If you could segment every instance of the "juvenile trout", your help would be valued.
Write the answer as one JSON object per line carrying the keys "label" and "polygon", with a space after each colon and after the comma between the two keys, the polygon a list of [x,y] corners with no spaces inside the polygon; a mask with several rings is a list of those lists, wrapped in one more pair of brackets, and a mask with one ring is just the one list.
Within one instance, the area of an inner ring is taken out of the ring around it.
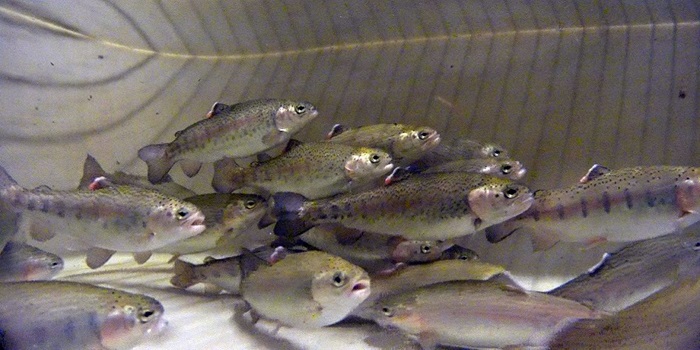
{"label": "juvenile trout", "polygon": [[695,232],[686,234],[668,235],[636,242],[614,253],[605,256],[602,262],[590,271],[549,292],[549,294],[575,300],[590,306],[596,309],[611,312],[617,312],[630,306],[642,300],[679,280],[679,271],[687,264],[696,264],[700,259],[700,233]]}
{"label": "juvenile trout", "polygon": [[452,346],[472,348],[545,347],[557,331],[579,319],[599,318],[600,314],[574,301],[534,292],[528,292],[490,281],[457,281],[430,285],[408,292],[383,298],[376,302],[372,315],[373,319],[382,326],[390,326],[418,339],[424,348],[431,348],[438,344]]}
{"label": "juvenile trout", "polygon": [[0,254],[0,281],[4,282],[23,281],[46,280],[50,279],[60,272],[63,268],[63,261],[59,256],[20,242],[10,241],[6,245]]}
{"label": "juvenile trout", "polygon": [[190,177],[197,174],[203,162],[214,162],[226,157],[237,158],[251,156],[283,144],[289,141],[291,136],[312,120],[316,118],[318,114],[315,107],[309,103],[274,99],[261,99],[247,101],[232,105],[216,103],[209,113],[210,117],[199,121],[180,131],[175,134],[176,139],[170,143],[150,145],[139,150],[138,155],[148,166],[148,179],[153,183],[160,182],[176,162],[181,161],[184,173]]}
{"label": "juvenile trout", "polygon": [[83,170],[83,174],[78,189],[83,190],[88,190],[93,182],[96,178],[103,177],[112,184],[119,185],[127,185],[144,188],[160,192],[166,195],[182,199],[196,195],[196,193],[174,182],[169,175],[165,175],[160,182],[153,184],[145,177],[125,173],[119,171],[112,174],[107,173],[101,166],[94,157],[88,154],[84,163]]}
{"label": "juvenile trout", "polygon": [[359,147],[370,147],[383,149],[389,153],[397,166],[406,166],[419,159],[425,154],[436,147],[440,142],[440,136],[438,132],[433,129],[428,127],[399,124],[379,124],[364,126],[357,128],[350,128],[337,124],[333,128],[327,137],[328,142],[344,144]]}
{"label": "juvenile trout", "polygon": [[476,159],[510,159],[509,152],[502,147],[492,143],[482,143],[474,140],[463,138],[452,138],[454,139],[444,140],[436,147],[413,164],[418,170],[423,170],[441,164],[457,160]]}
{"label": "juvenile trout", "polygon": [[300,195],[291,193],[278,193],[273,195],[274,203],[273,212],[278,219],[274,230],[275,234],[282,236],[295,236],[318,224],[333,223],[356,229],[390,235],[397,235],[410,240],[445,240],[467,235],[522,213],[532,204],[532,196],[527,187],[513,183],[509,180],[485,175],[468,173],[443,173],[439,174],[417,174],[394,184],[355,194],[347,194],[324,200],[308,201]]}
{"label": "juvenile trout", "polygon": [[423,173],[463,172],[471,172],[507,178],[513,180],[519,180],[525,175],[526,170],[520,162],[508,159],[486,158],[481,158],[477,159],[465,159],[453,161],[441,164],[425,169]]}
{"label": "juvenile trout", "polygon": [[204,231],[204,216],[196,206],[178,199],[166,196],[154,191],[128,186],[110,186],[96,190],[56,191],[44,187],[32,190],[22,188],[4,170],[0,167],[0,200],[6,203],[30,222],[30,236],[39,241],[45,241],[52,238],[57,234],[61,234],[63,240],[72,239],[83,245],[91,248],[88,253],[87,264],[93,269],[105,263],[115,251],[130,252],[149,254],[152,250],[195,235]]}
{"label": "juvenile trout", "polygon": [[393,169],[392,158],[384,151],[377,149],[326,143],[303,143],[280,156],[253,167],[239,167],[227,160],[217,163],[212,185],[217,192],[228,193],[244,186],[256,187],[269,193],[282,192],[296,192],[312,199],[327,197],[340,193],[348,192],[373,182]]}
{"label": "juvenile trout", "polygon": [[674,232],[700,220],[700,168],[665,166],[625,168],[612,171],[591,177],[584,183],[561,189],[536,191],[534,195],[535,202],[527,211],[508,221],[487,229],[487,237],[490,242],[498,242],[517,230],[525,228],[532,232],[534,250],[545,250],[559,241],[584,243],[590,245],[608,241],[613,242],[629,242],[656,237]]}
{"label": "juvenile trout", "polygon": [[80,283],[56,281],[35,282],[18,282],[0,283],[0,327],[3,335],[0,339],[0,349],[130,349],[149,335],[159,333],[167,323],[162,317],[164,310],[161,304],[151,297]]}

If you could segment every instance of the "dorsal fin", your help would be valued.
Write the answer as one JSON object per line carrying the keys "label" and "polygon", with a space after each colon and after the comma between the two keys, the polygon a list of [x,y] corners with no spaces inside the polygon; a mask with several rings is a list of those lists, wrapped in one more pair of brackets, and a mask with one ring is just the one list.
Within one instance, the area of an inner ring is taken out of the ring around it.
{"label": "dorsal fin", "polygon": [[224,110],[230,107],[230,106],[219,102],[215,102],[212,106],[210,110],[206,115],[206,118],[210,118],[220,113]]}
{"label": "dorsal fin", "polygon": [[333,138],[350,129],[348,127],[341,124],[335,124],[331,129],[326,136],[327,141],[328,140]]}
{"label": "dorsal fin", "polygon": [[604,166],[598,164],[594,164],[588,171],[586,175],[579,180],[580,184],[584,184],[588,182],[605,174],[610,172],[610,169]]}

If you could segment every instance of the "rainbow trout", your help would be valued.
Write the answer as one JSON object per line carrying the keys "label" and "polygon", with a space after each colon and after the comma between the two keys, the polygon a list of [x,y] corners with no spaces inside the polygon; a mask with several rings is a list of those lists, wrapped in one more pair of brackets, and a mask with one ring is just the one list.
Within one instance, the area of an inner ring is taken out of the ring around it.
{"label": "rainbow trout", "polygon": [[455,138],[448,140],[444,140],[436,147],[412,165],[419,170],[423,170],[431,167],[456,160],[477,159],[510,159],[509,152],[502,147],[492,143],[482,143],[474,140],[463,138]]}
{"label": "rainbow trout", "polygon": [[532,196],[527,187],[513,183],[509,180],[485,175],[468,173],[442,173],[438,174],[417,174],[394,184],[354,194],[347,194],[324,200],[308,201],[302,196],[292,193],[278,193],[273,195],[274,203],[273,213],[278,219],[273,232],[280,236],[296,236],[319,224],[334,223],[360,230],[402,237],[411,240],[445,240],[468,235],[491,225],[504,221],[525,211],[532,203]]}
{"label": "rainbow trout", "polygon": [[108,186],[97,190],[55,191],[46,187],[30,190],[21,187],[0,167],[0,200],[10,206],[30,223],[29,231],[32,238],[41,241],[46,241],[60,233],[62,241],[71,242],[89,249],[87,259],[88,267],[95,268],[105,263],[115,251],[140,253],[150,255],[150,251],[200,233],[205,229],[204,214],[193,204],[149,190],[128,186]]}
{"label": "rainbow trout", "polygon": [[212,185],[217,192],[228,193],[244,186],[256,187],[268,193],[283,192],[296,192],[312,199],[327,197],[340,193],[351,191],[373,182],[393,169],[392,158],[384,151],[377,149],[326,143],[303,143],[280,156],[253,167],[238,167],[229,160],[217,162]]}
{"label": "rainbow trout", "polygon": [[261,99],[247,101],[232,105],[216,103],[208,114],[209,118],[203,119],[176,133],[175,140],[170,143],[150,145],[139,150],[138,155],[148,166],[148,179],[153,183],[160,182],[176,162],[180,161],[185,174],[190,177],[197,174],[203,162],[214,162],[226,157],[237,158],[251,156],[282,145],[290,140],[291,136],[317,117],[318,113],[315,107],[309,103],[275,99]]}
{"label": "rainbow trout", "polygon": [[534,203],[527,211],[508,221],[487,229],[487,239],[493,243],[498,242],[517,230],[525,228],[532,232],[534,250],[545,250],[560,241],[571,242],[580,242],[590,246],[607,241],[614,242],[629,242],[656,237],[674,232],[700,220],[700,168],[667,166],[625,168],[590,176],[585,182],[567,188],[535,191]]}
{"label": "rainbow trout", "polygon": [[486,158],[478,158],[476,159],[467,159],[457,160],[441,164],[425,169],[423,173],[463,172],[471,172],[478,173],[506,178],[513,180],[519,180],[525,175],[526,171],[521,162],[508,159]]}
{"label": "rainbow trout", "polygon": [[46,280],[50,279],[60,272],[64,266],[63,260],[58,256],[26,244],[21,242],[9,241],[0,254],[0,281],[4,282],[23,281]]}

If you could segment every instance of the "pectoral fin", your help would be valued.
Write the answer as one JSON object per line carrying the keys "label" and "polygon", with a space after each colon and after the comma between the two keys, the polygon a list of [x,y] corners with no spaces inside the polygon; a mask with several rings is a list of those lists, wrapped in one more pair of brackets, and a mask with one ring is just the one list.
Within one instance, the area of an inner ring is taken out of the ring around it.
{"label": "pectoral fin", "polygon": [[531,239],[534,252],[544,251],[549,249],[555,245],[560,239],[557,234],[550,232],[542,230],[538,230],[531,233]]}
{"label": "pectoral fin", "polygon": [[191,160],[185,159],[180,161],[180,165],[182,169],[186,176],[191,177],[195,176],[200,170],[202,166],[202,162]]}
{"label": "pectoral fin", "polygon": [[276,130],[272,130],[264,136],[262,140],[265,145],[272,147],[281,143],[282,143],[289,138],[289,133],[288,133],[284,131]]}
{"label": "pectoral fin", "polygon": [[152,256],[152,252],[148,251],[144,251],[146,252],[137,252],[133,253],[133,256],[135,260],[139,265],[143,264],[148,261],[151,256]]}
{"label": "pectoral fin", "polygon": [[44,242],[49,240],[55,236],[55,232],[50,226],[35,220],[30,223],[29,228],[29,234],[31,238],[40,242]]}
{"label": "pectoral fin", "polygon": [[111,257],[115,252],[115,251],[105,249],[96,247],[93,247],[88,250],[86,259],[86,263],[91,269],[95,269],[104,265]]}

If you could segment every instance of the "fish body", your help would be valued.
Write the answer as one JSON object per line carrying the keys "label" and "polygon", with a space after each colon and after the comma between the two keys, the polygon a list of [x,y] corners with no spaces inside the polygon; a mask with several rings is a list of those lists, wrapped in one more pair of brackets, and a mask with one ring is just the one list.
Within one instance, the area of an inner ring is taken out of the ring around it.
{"label": "fish body", "polygon": [[0,281],[3,282],[45,280],[51,279],[63,269],[64,264],[62,259],[58,256],[23,243],[14,241],[9,241],[0,254]]}
{"label": "fish body", "polygon": [[173,267],[174,276],[170,281],[172,285],[181,288],[187,288],[199,283],[203,283],[214,287],[204,289],[218,293],[223,290],[233,294],[240,294],[240,286],[241,282],[247,275],[256,270],[261,266],[267,265],[267,260],[260,258],[260,254],[270,256],[273,252],[266,248],[261,251],[252,252],[247,251],[240,255],[221,259],[216,259],[212,257],[205,258],[202,264],[194,264],[179,259],[175,260]]}
{"label": "fish body", "polygon": [[327,139],[328,142],[343,144],[360,147],[370,147],[383,149],[389,153],[397,166],[406,166],[419,159],[425,154],[439,145],[440,141],[440,137],[439,133],[430,127],[399,124],[377,124],[359,127],[360,128],[348,128],[337,125],[333,127],[337,132],[332,131]]}
{"label": "fish body", "polygon": [[663,166],[625,168],[608,172],[582,183],[562,189],[536,191],[534,195],[534,203],[527,211],[508,221],[487,229],[487,237],[490,242],[498,242],[516,230],[526,228],[533,232],[533,242],[536,250],[547,249],[558,241],[579,242],[591,245],[601,242],[628,242],[651,238],[671,233],[688,226],[700,219],[700,168]]}
{"label": "fish body", "polygon": [[510,159],[509,152],[499,145],[492,143],[485,143],[465,138],[455,138],[446,140],[443,139],[439,145],[426,154],[412,165],[416,168],[422,170],[438,165],[458,160],[477,159]]}
{"label": "fish body", "polygon": [[399,329],[403,332],[418,338],[422,345],[427,348],[433,347],[437,344],[452,346],[474,348],[501,348],[510,346],[543,347],[559,329],[578,319],[596,318],[600,315],[577,302],[540,293],[524,291],[490,281],[457,281],[429,285],[408,292],[390,296],[377,301],[373,309],[373,319],[381,325]]}
{"label": "fish body", "polygon": [[636,242],[604,257],[602,262],[590,271],[549,292],[549,294],[578,301],[596,309],[612,312],[617,312],[630,306],[640,301],[679,280],[679,270],[686,264],[700,261],[700,233],[694,232],[685,234],[668,235]]}
{"label": "fish body", "polygon": [[267,210],[267,201],[261,196],[250,194],[204,194],[186,198],[185,201],[194,204],[201,210],[205,217],[204,222],[206,229],[200,234],[165,246],[156,250],[158,252],[180,255],[202,252],[225,246],[229,236],[243,235],[249,228],[254,227]]}
{"label": "fish body", "polygon": [[284,326],[303,328],[316,328],[333,324],[343,319],[370,294],[370,279],[363,269],[335,256],[319,251],[309,251],[301,253],[288,255],[283,259],[269,266],[262,266],[245,278],[241,284],[241,293],[244,299],[256,314],[265,319],[275,321]]}
{"label": "fish body", "polygon": [[350,228],[390,235],[396,235],[411,240],[444,240],[464,236],[522,213],[532,204],[532,196],[527,187],[513,183],[509,180],[485,175],[468,173],[442,173],[438,174],[417,174],[397,183],[363,192],[337,196],[333,198],[315,201],[307,201],[299,195],[284,193],[275,193],[273,212],[278,220],[275,227],[275,234],[282,236],[295,236],[315,225],[326,223],[336,223]]}
{"label": "fish body", "polygon": [[474,159],[465,159],[457,160],[441,164],[425,169],[423,173],[461,172],[471,172],[507,178],[513,180],[519,180],[525,175],[526,171],[521,162],[508,159],[492,158],[478,158]]}
{"label": "fish body", "polygon": [[164,309],[158,301],[150,297],[81,283],[58,281],[10,282],[0,284],[0,328],[2,334],[0,347],[4,349],[130,349],[149,335],[160,332],[166,323],[162,316]]}
{"label": "fish body", "polygon": [[148,164],[148,179],[153,183],[160,182],[176,162],[184,160],[183,169],[187,176],[194,176],[198,172],[202,162],[214,162],[226,157],[237,158],[250,156],[284,144],[305,125],[317,117],[318,113],[315,107],[309,103],[275,99],[261,99],[247,101],[232,105],[218,104],[212,109],[210,117],[199,121],[176,133],[174,141],[166,144],[149,145],[139,150],[138,156]]}
{"label": "fish body", "polygon": [[196,206],[187,202],[149,190],[130,186],[110,186],[96,190],[56,191],[46,188],[30,190],[22,188],[0,167],[0,199],[30,222],[29,232],[35,240],[45,241],[59,234],[65,239],[73,239],[88,247],[95,248],[93,256],[88,253],[88,265],[92,267],[101,266],[115,251],[130,252],[147,252],[195,235],[204,231],[204,216]]}
{"label": "fish body", "polygon": [[125,173],[119,171],[112,174],[107,173],[101,166],[94,157],[88,154],[84,163],[83,170],[83,174],[78,189],[81,190],[87,190],[96,178],[103,177],[112,184],[119,185],[127,185],[144,188],[160,192],[173,197],[182,199],[196,195],[196,193],[174,182],[169,175],[164,176],[159,183],[153,184],[145,177]]}
{"label": "fish body", "polygon": [[347,192],[373,182],[392,170],[393,166],[391,156],[382,150],[364,147],[356,147],[339,144],[321,143],[302,143],[280,156],[253,167],[237,167],[229,160],[217,163],[212,185],[217,192],[228,193],[244,186],[256,187],[268,193],[283,192],[296,192],[313,199],[327,197],[343,192]]}

